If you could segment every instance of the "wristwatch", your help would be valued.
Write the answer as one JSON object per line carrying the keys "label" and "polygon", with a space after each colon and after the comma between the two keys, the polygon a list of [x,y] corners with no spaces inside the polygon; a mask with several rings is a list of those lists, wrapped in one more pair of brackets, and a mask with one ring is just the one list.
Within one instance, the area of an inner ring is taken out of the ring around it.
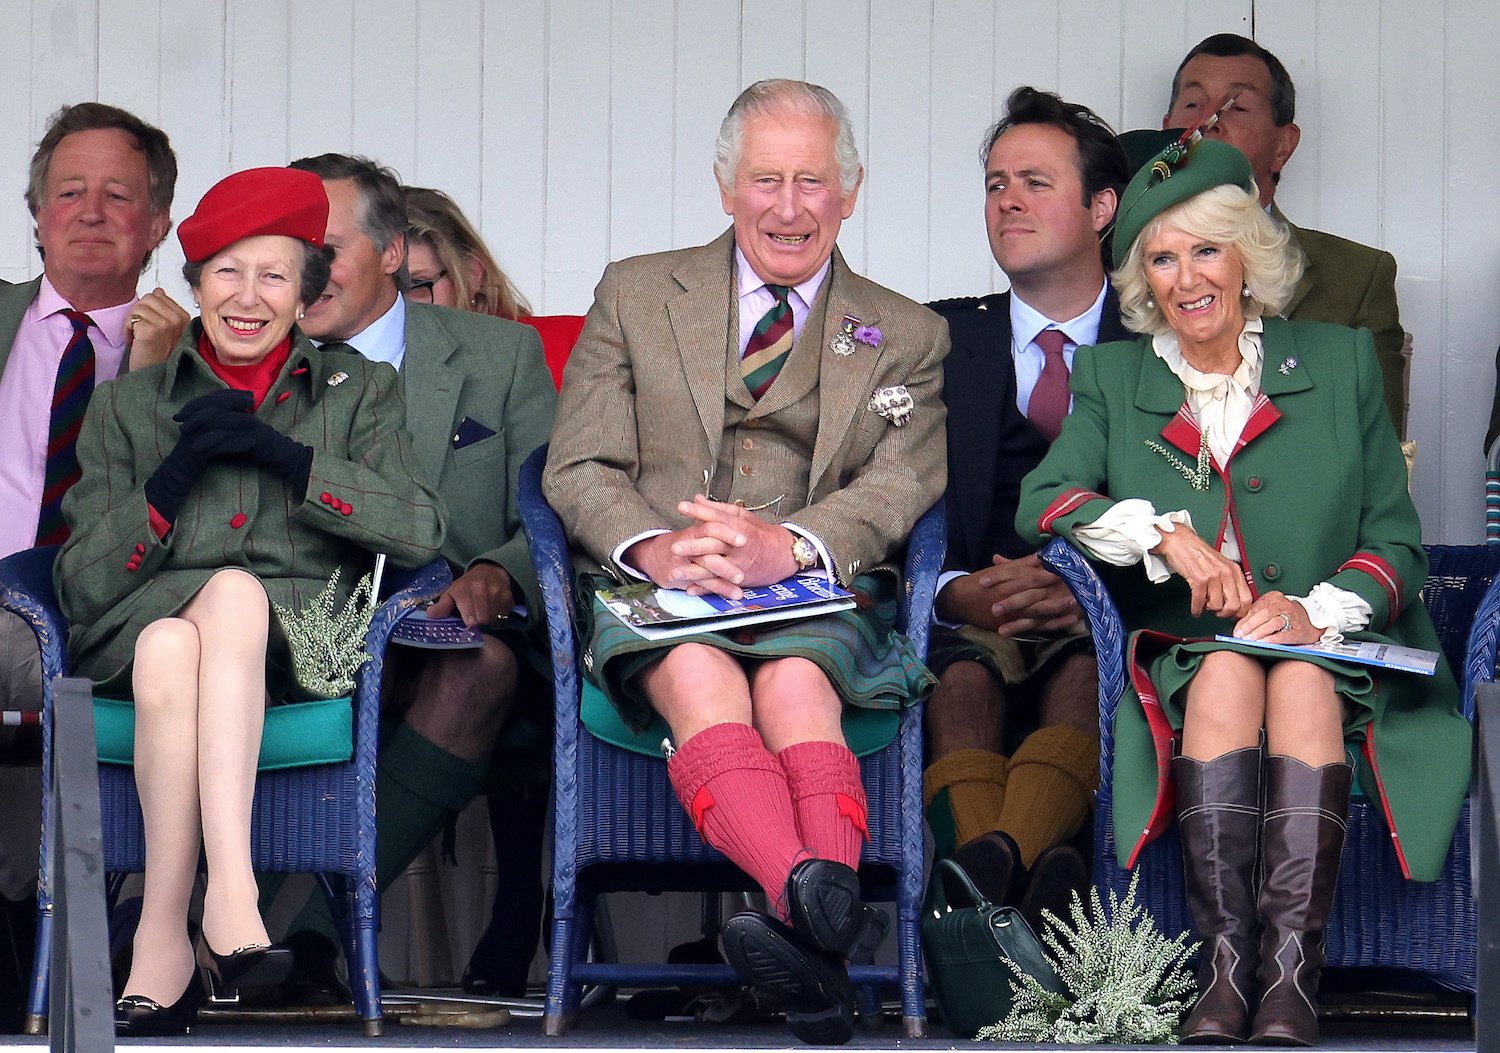
{"label": "wristwatch", "polygon": [[803,571],[809,570],[817,564],[820,558],[816,547],[806,537],[799,535],[794,535],[791,547],[792,555],[797,564],[798,570]]}

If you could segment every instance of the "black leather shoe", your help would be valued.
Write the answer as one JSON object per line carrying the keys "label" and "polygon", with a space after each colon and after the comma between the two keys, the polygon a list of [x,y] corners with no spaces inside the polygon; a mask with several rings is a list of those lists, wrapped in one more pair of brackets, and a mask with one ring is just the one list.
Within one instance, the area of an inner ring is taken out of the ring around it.
{"label": "black leather shoe", "polygon": [[969,841],[955,850],[950,858],[961,867],[979,892],[994,906],[1014,905],[1020,894],[1025,875],[1020,850],[1011,836],[1003,831],[991,831]]}
{"label": "black leather shoe", "polygon": [[222,956],[208,945],[206,938],[201,938],[197,944],[196,958],[209,1002],[217,1004],[239,1004],[241,990],[279,988],[290,977],[294,964],[293,952],[287,947],[282,945],[264,945],[243,947]]}
{"label": "black leather shoe", "polygon": [[855,992],[843,963],[832,954],[807,945],[794,930],[778,921],[756,912],[742,912],[729,919],[721,929],[725,957],[747,983],[779,1000],[786,1010],[789,1028],[795,1037],[810,1044],[839,1045],[849,1042],[853,1035]]}
{"label": "black leather shoe", "polygon": [[889,928],[889,919],[883,912],[862,902],[858,874],[847,865],[826,859],[807,859],[794,866],[787,880],[785,901],[790,922],[797,933],[814,946],[845,960],[864,961],[872,959]]}
{"label": "black leather shoe", "polygon": [[196,974],[190,980],[181,997],[172,1005],[164,1007],[152,999],[141,995],[127,995],[117,1000],[115,1008],[115,1029],[117,1037],[168,1037],[188,1034],[196,1019],[201,993]]}
{"label": "black leather shoe", "polygon": [[312,931],[301,931],[288,935],[284,947],[291,952],[292,964],[282,988],[281,1001],[286,1005],[300,1006],[345,1005],[352,1003],[352,993],[346,984],[339,978],[337,970],[339,952],[332,942],[320,933]]}
{"label": "black leather shoe", "polygon": [[1086,899],[1090,886],[1091,873],[1088,864],[1077,849],[1067,844],[1059,844],[1044,850],[1033,863],[1025,892],[1019,904],[1019,911],[1033,931],[1040,936],[1044,930],[1043,912],[1049,912],[1062,920],[1070,918],[1070,907],[1074,891]]}

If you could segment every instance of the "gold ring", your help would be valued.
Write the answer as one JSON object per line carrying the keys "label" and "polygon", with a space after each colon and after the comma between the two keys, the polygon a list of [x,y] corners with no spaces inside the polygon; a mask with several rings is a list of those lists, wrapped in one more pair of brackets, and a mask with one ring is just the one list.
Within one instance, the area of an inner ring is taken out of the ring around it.
{"label": "gold ring", "polygon": [[132,328],[144,319],[138,314],[131,314],[128,318],[128,325]]}

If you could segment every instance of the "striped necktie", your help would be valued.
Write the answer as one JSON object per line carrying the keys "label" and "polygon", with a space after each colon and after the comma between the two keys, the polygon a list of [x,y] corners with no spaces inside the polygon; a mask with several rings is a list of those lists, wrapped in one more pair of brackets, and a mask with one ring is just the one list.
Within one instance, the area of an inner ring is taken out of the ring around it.
{"label": "striped necktie", "polygon": [[82,476],[75,448],[83,418],[94,387],[95,371],[95,352],[87,333],[92,320],[87,314],[70,309],[59,312],[72,323],[73,330],[57,371],[51,410],[44,485],[36,539],[38,545],[60,544],[68,538],[69,531],[62,514],[62,500],[67,491]]}
{"label": "striped necktie", "polygon": [[742,355],[741,370],[746,386],[755,399],[759,400],[776,379],[791,351],[793,342],[793,312],[789,302],[791,287],[767,284],[766,288],[775,296],[776,302],[756,324]]}

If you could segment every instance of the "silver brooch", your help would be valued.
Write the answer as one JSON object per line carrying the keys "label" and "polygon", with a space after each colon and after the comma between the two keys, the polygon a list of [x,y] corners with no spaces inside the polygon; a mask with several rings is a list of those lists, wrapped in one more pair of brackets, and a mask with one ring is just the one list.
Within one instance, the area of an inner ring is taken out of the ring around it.
{"label": "silver brooch", "polygon": [[331,375],[327,381],[328,386],[333,387],[337,386],[349,379],[349,375],[342,370]]}
{"label": "silver brooch", "polygon": [[905,385],[895,385],[874,390],[867,408],[888,420],[896,427],[903,426],[911,417],[914,407],[914,401]]}
{"label": "silver brooch", "polygon": [[853,328],[848,326],[846,318],[846,327],[839,330],[832,339],[830,346],[835,355],[842,356],[852,355],[857,350],[853,337]]}
{"label": "silver brooch", "polygon": [[1294,357],[1287,357],[1278,368],[1278,372],[1285,377],[1294,369],[1298,367],[1298,360]]}

